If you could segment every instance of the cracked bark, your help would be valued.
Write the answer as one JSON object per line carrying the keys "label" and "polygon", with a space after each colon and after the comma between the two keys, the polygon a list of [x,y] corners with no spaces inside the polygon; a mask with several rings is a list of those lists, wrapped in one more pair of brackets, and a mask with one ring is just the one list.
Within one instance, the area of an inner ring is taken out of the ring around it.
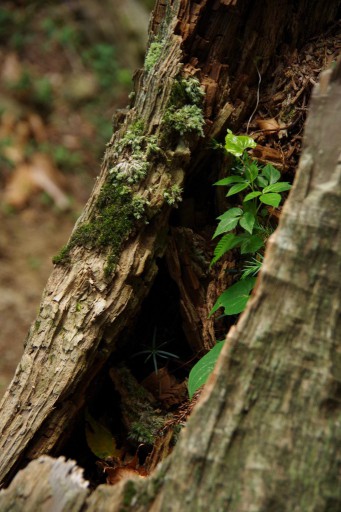
{"label": "cracked bark", "polygon": [[[169,467],[165,483],[158,476],[137,487],[149,504],[138,503],[133,510],[205,510],[214,502],[216,511],[329,510],[341,503],[335,484],[337,459],[333,453],[338,440],[336,420],[339,410],[336,333],[337,287],[339,200],[335,187],[340,181],[334,112],[340,102],[340,77],[335,74],[330,90],[315,96],[315,113],[307,129],[308,145],[302,158],[300,176],[285,209],[280,228],[269,246],[263,274],[255,297],[235,330],[231,331],[219,364],[194,415],[171,460],[164,464],[164,472]],[[72,249],[72,266],[55,268],[45,289],[39,315],[27,338],[25,352],[1,405],[0,425],[2,457],[0,467],[0,481],[7,482],[21,463],[43,454],[58,453],[79,410],[83,407],[87,389],[110,355],[121,332],[140,308],[157,272],[156,258],[164,253],[170,207],[162,200],[163,192],[174,178],[181,186],[185,174],[194,173],[201,153],[195,137],[184,151],[182,145],[165,149],[172,158],[170,163],[157,161],[143,184],[145,188],[154,186],[154,216],[149,224],[129,239],[122,249],[117,271],[112,279],[105,278],[103,271],[107,254],[79,247]],[[143,118],[150,134],[163,132],[161,123],[175,76],[195,73],[205,87],[206,136],[215,136],[228,126],[234,130],[251,113],[256,91],[256,70],[250,64],[256,56],[263,56],[258,68],[264,78],[271,73],[275,53],[280,56],[282,46],[289,34],[293,46],[302,42],[334,18],[339,2],[315,2],[285,2],[274,10],[271,2],[257,2],[179,1],[167,2],[159,0],[151,24],[151,34],[159,33],[167,41],[161,63],[152,73],[136,73],[136,102],[111,142],[118,140],[136,119]],[[117,489],[99,488],[86,504],[88,510],[95,510],[99,499],[104,510],[115,510],[112,499],[120,503],[120,485]],[[97,184],[79,222],[88,219],[113,163],[109,147]],[[1,496],[4,511],[11,494],[9,490]],[[297,21],[304,11],[304,21],[300,26]],[[330,149],[319,155],[318,147]]]}

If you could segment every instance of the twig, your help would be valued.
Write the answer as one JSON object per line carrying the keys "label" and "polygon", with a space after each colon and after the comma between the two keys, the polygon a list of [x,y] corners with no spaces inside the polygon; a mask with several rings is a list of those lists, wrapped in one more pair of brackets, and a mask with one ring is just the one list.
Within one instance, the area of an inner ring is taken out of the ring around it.
{"label": "twig", "polygon": [[259,104],[260,96],[260,86],[262,78],[261,77],[257,64],[255,62],[255,66],[259,77],[257,91],[257,98],[256,105],[248,121],[246,129],[246,133],[248,133],[250,123],[253,117],[257,110]]}

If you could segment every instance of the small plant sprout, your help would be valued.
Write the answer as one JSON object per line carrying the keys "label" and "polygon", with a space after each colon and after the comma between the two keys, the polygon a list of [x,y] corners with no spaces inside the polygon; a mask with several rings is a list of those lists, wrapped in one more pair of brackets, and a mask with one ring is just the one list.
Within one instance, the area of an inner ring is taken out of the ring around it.
{"label": "small plant sprout", "polygon": [[257,253],[257,257],[255,258],[251,258],[251,260],[247,261],[243,268],[243,272],[240,279],[244,279],[248,277],[252,277],[256,276],[259,272],[261,268],[263,261],[263,257],[261,254]]}
{"label": "small plant sprout", "polygon": [[158,371],[158,358],[163,359],[176,359],[180,358],[175,354],[161,349],[165,346],[170,342],[167,341],[157,344],[157,328],[155,325],[153,333],[152,341],[150,346],[146,346],[145,350],[140,351],[134,354],[132,357],[136,357],[142,355],[146,355],[144,362],[145,363],[152,359],[155,372],[156,374]]}

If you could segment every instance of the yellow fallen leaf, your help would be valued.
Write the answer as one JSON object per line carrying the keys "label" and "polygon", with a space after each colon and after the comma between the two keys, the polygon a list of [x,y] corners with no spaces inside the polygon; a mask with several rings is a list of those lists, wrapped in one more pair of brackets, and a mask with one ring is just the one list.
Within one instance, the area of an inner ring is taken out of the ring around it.
{"label": "yellow fallen leaf", "polygon": [[86,423],[86,428],[85,430],[87,443],[90,449],[98,458],[102,459],[106,459],[110,457],[122,458],[124,451],[117,448],[115,439],[112,435],[110,431],[103,425],[92,417],[87,410],[85,415]]}

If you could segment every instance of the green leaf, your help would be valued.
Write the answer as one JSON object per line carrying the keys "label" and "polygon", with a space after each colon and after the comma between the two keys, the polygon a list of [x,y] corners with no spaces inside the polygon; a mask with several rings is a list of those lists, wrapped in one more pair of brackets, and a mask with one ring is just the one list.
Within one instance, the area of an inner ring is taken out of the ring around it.
{"label": "green leaf", "polygon": [[286,191],[291,189],[291,185],[287,182],[277,182],[279,183],[275,183],[264,188],[262,192],[264,193],[273,192],[278,193]]}
{"label": "green leaf", "polygon": [[243,212],[241,208],[231,208],[225,212],[225,213],[218,217],[220,221],[214,234],[213,237],[214,238],[235,228],[238,222],[239,218]]}
{"label": "green leaf", "polygon": [[226,197],[228,197],[240,192],[241,191],[245,189],[249,186],[249,183],[247,182],[243,182],[245,183],[240,183],[232,186],[226,195]]}
{"label": "green leaf", "polygon": [[190,400],[196,391],[204,384],[205,384],[209,376],[212,372],[224,344],[224,342],[217,342],[217,344],[205,355],[195,364],[190,372],[188,382],[188,389]]}
{"label": "green leaf", "polygon": [[262,203],[275,207],[278,207],[282,199],[280,194],[274,193],[268,193],[266,194],[262,194],[259,198]]}
{"label": "green leaf", "polygon": [[256,145],[255,141],[251,137],[245,136],[237,136],[232,133],[229,129],[225,138],[225,148],[227,152],[235,156],[240,157],[243,153],[245,149],[255,147]]}
{"label": "green leaf", "polygon": [[86,422],[86,426],[85,431],[87,443],[90,449],[94,454],[97,458],[104,459],[111,457],[118,457],[122,456],[122,450],[118,450],[116,446],[116,442],[110,431],[103,425],[97,421],[92,417],[87,410],[85,416]]}
{"label": "green leaf", "polygon": [[243,204],[243,208],[244,212],[249,212],[254,216],[256,217],[257,215],[257,203],[254,201],[248,201]]}
{"label": "green leaf", "polygon": [[275,183],[279,180],[281,176],[280,172],[276,169],[270,164],[267,164],[263,169],[261,175],[265,177],[268,181],[269,186],[270,185]]}
{"label": "green leaf", "polygon": [[214,251],[214,256],[211,262],[211,266],[217,262],[226,252],[232,249],[238,245],[240,243],[241,239],[240,237],[231,233],[223,236],[219,242],[217,244]]}
{"label": "green leaf", "polygon": [[243,210],[241,208],[237,207],[233,208],[230,208],[230,209],[226,211],[218,217],[216,218],[220,220],[228,219],[232,217],[239,217],[243,212]]}
{"label": "green leaf", "polygon": [[263,188],[267,186],[268,184],[268,180],[264,177],[260,175],[260,176],[257,177],[256,182],[259,187]]}
{"label": "green leaf", "polygon": [[245,175],[248,181],[252,183],[257,177],[259,172],[259,170],[257,164],[254,162],[250,163],[245,169]]}
{"label": "green leaf", "polygon": [[246,195],[243,201],[244,203],[253,199],[261,195],[261,192],[257,191],[253,191],[255,192],[252,192]]}
{"label": "green leaf", "polygon": [[210,316],[215,312],[221,307],[223,307],[225,315],[235,315],[241,313],[245,308],[250,295],[250,293],[254,286],[256,279],[252,277],[239,281],[230,287],[224,292],[220,296],[217,300],[210,313]]}
{"label": "green leaf", "polygon": [[254,253],[255,253],[261,248],[264,246],[264,242],[262,238],[261,237],[257,235],[253,235],[251,236],[247,235],[241,243],[241,254]]}
{"label": "green leaf", "polygon": [[241,176],[233,175],[226,178],[222,179],[215,183],[213,184],[216,185],[222,186],[226,185],[230,185],[232,183],[236,183],[245,182],[245,179]]}
{"label": "green leaf", "polygon": [[249,212],[245,212],[242,216],[239,221],[240,226],[251,234],[252,234],[253,229],[255,222],[255,217]]}

